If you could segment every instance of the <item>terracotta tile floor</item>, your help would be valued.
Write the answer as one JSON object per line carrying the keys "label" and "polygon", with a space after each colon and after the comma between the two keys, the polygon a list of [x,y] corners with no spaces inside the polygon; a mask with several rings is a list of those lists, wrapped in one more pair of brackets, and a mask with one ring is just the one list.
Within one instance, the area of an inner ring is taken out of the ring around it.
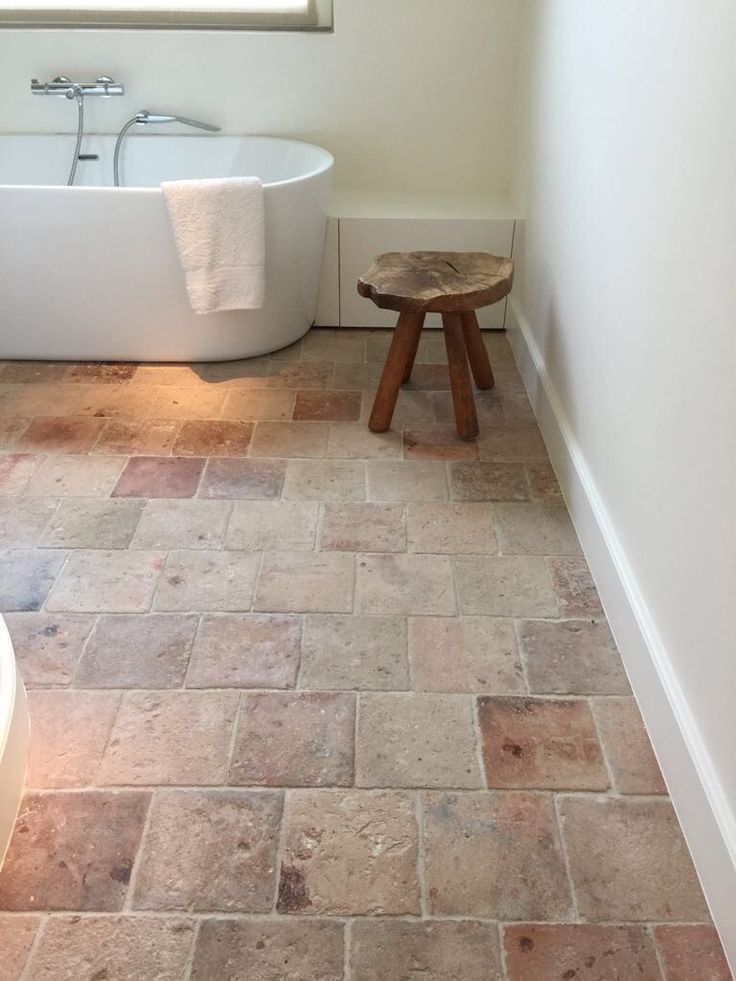
{"label": "terracotta tile floor", "polygon": [[0,978],[131,981],[308,979],[482,981],[726,981],[728,973],[665,788],[504,335],[486,335],[499,386],[477,396],[483,435],[470,445],[455,439],[441,337],[424,336],[414,381],[402,393],[391,433],[372,435],[365,425],[389,333],[321,330],[274,357],[221,365],[48,365],[9,363],[0,367],[0,597],[29,691],[33,731],[27,791],[0,885]]}

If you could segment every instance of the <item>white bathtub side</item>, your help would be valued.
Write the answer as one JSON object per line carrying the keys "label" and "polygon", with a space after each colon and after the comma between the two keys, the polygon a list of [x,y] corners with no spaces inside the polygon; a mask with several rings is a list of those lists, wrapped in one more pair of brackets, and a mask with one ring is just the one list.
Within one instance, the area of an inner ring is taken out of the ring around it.
{"label": "white bathtub side", "polygon": [[25,780],[29,732],[29,720],[25,690],[16,667],[11,640],[4,623],[0,617],[0,868],[3,862],[14,826]]}
{"label": "white bathtub side", "polygon": [[265,187],[267,270],[266,300],[263,309],[198,316],[191,309],[160,188],[77,188],[0,186],[0,358],[69,360],[178,361],[214,361],[256,356],[287,346],[306,333],[315,318],[331,179],[330,168],[304,178]]}

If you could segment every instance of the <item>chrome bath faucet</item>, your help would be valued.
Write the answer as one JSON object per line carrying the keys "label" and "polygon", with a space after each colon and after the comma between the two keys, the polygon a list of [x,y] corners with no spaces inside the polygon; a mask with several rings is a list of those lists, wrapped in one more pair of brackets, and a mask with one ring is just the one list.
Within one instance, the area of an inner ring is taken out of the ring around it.
{"label": "chrome bath faucet", "polygon": [[99,76],[95,82],[74,82],[64,76],[58,76],[50,82],[41,82],[37,79],[31,79],[31,92],[36,95],[45,95],[61,97],[71,100],[79,97],[96,96],[105,98],[124,95],[124,85],[115,82],[110,76]]}

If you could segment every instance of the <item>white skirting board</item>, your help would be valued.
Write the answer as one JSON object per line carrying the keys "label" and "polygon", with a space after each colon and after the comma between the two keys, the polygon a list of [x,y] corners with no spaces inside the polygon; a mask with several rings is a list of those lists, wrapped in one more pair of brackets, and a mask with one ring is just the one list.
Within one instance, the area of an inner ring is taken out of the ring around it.
{"label": "white skirting board", "polygon": [[724,796],[716,773],[656,627],[609,516],[546,369],[545,363],[516,297],[511,297],[507,319],[508,336],[568,507],[647,726],[715,922],[733,970],[736,966],[736,820]]}

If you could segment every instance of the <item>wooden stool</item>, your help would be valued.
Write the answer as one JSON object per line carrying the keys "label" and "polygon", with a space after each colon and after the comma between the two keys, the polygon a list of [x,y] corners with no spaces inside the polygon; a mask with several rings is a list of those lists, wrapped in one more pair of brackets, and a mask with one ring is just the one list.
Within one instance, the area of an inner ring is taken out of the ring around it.
{"label": "wooden stool", "polygon": [[500,300],[509,293],[513,280],[513,263],[510,259],[483,253],[414,252],[381,254],[357,284],[360,295],[371,299],[378,307],[398,311],[399,317],[368,423],[372,432],[385,432],[390,426],[401,384],[410,379],[426,314],[434,311],[442,315],[443,327],[457,431],[462,439],[472,439],[478,436],[479,430],[468,361],[478,389],[491,389],[494,384],[493,373],[480,331],[475,311]]}

